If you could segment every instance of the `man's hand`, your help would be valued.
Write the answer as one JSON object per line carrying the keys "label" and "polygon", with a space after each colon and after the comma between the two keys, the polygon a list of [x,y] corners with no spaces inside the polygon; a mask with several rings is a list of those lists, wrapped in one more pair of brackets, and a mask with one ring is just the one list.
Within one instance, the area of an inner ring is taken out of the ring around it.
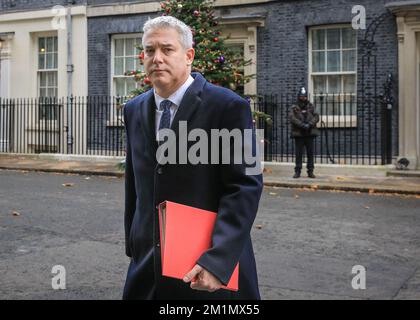
{"label": "man's hand", "polygon": [[302,126],[303,129],[305,130],[309,130],[311,127],[309,123],[304,123]]}
{"label": "man's hand", "polygon": [[183,281],[187,283],[191,281],[190,288],[197,290],[213,292],[221,288],[222,284],[215,276],[205,269],[200,266],[201,265],[196,264],[193,269],[184,276]]}

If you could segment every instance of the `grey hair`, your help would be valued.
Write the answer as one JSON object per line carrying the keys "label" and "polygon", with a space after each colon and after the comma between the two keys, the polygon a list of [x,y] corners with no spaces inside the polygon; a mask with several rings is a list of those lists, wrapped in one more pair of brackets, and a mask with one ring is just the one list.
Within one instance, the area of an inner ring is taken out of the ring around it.
{"label": "grey hair", "polygon": [[[144,24],[143,28],[144,34],[152,30],[163,28],[171,28],[175,29],[178,33],[180,37],[180,42],[184,49],[188,49],[192,47],[193,43],[193,38],[191,29],[183,22],[171,16],[161,16],[149,20]],[[144,46],[144,41],[142,40],[143,48]]]}

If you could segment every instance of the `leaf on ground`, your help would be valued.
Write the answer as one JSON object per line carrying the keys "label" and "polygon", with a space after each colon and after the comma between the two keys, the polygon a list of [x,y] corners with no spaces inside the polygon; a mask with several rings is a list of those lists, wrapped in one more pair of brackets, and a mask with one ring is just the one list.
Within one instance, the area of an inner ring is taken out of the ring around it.
{"label": "leaf on ground", "polygon": [[255,226],[257,229],[262,229],[262,225],[260,224],[259,224]]}
{"label": "leaf on ground", "polygon": [[302,187],[304,188],[301,188],[301,190],[306,191],[316,191],[312,188],[306,187]]}
{"label": "leaf on ground", "polygon": [[73,187],[74,185],[74,183],[65,183],[63,184],[62,185],[62,186],[67,187]]}
{"label": "leaf on ground", "polygon": [[263,173],[272,173],[272,170],[270,169],[264,168],[263,171]]}
{"label": "leaf on ground", "polygon": [[12,215],[15,216],[20,216],[21,214],[20,213],[16,211],[12,211]]}
{"label": "leaf on ground", "polygon": [[345,178],[340,176],[338,176],[337,175],[336,180],[342,181],[346,179]]}
{"label": "leaf on ground", "polygon": [[296,199],[299,198],[299,197],[300,196],[295,194],[295,197]]}
{"label": "leaf on ground", "polygon": [[368,206],[364,206],[365,209],[370,209],[370,207]]}
{"label": "leaf on ground", "polygon": [[273,192],[268,193],[271,195],[277,195],[277,193]]}

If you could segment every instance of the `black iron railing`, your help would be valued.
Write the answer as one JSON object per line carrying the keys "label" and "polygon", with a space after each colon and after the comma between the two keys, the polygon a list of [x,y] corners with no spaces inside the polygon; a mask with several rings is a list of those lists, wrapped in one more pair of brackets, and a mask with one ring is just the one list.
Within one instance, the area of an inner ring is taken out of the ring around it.
{"label": "black iron railing", "polygon": [[121,103],[124,98],[104,96],[89,96],[87,97],[50,98],[6,99],[0,99],[0,152],[17,153],[56,153],[86,155],[125,156],[125,142]]}
{"label": "black iron railing", "polygon": [[[84,155],[125,156],[125,134],[121,104],[125,98],[105,96],[89,96],[87,97],[19,99],[0,99],[0,152],[15,153],[55,153]],[[318,95],[313,98],[316,112],[320,114],[319,130],[321,135],[315,139],[316,162],[321,163],[352,164],[387,164],[393,160],[389,109],[391,103],[385,91],[385,96],[381,96],[366,103],[352,95]],[[270,115],[272,122],[259,121],[258,127],[264,129],[265,149],[265,161],[294,162],[294,142],[291,138],[291,128],[289,118],[289,113],[296,98],[290,95],[266,95],[258,98],[251,103],[254,109]]]}
{"label": "black iron railing", "polygon": [[[381,95],[367,104],[351,94],[333,94],[329,95],[321,94],[312,99],[316,112],[321,116],[318,125],[320,133],[315,140],[315,161],[319,163],[380,165],[391,163],[393,156],[390,121],[389,116],[383,118],[390,106],[386,99],[381,99]],[[258,127],[264,130],[265,149],[264,154],[266,161],[287,162],[294,162],[295,147],[291,134],[291,127],[289,116],[292,106],[296,101],[296,97],[288,95],[265,95],[255,100],[254,109],[265,113],[271,116],[271,122],[259,120]]]}

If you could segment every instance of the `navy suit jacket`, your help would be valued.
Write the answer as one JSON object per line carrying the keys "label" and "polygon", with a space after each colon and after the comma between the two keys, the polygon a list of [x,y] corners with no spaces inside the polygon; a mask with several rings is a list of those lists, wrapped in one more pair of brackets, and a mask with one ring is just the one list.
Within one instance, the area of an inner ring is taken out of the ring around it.
{"label": "navy suit jacket", "polygon": [[[123,299],[260,299],[255,259],[251,241],[250,232],[256,215],[263,186],[262,175],[246,175],[245,168],[249,165],[245,163],[233,164],[233,150],[230,164],[158,164],[156,157],[157,144],[155,136],[155,111],[156,107],[152,89],[128,102],[123,109],[127,140],[125,182],[125,229],[126,255],[132,258],[129,266],[123,295]],[[228,282],[238,261],[240,262],[239,275],[239,292],[233,292],[221,289],[212,293],[194,290],[181,280],[162,276],[159,237],[159,230],[157,205],[166,200],[217,212],[217,216],[212,236],[212,247],[200,257],[197,263],[212,273],[224,284]],[[253,125],[249,103],[230,90],[210,84],[199,73],[192,73],[194,81],[186,92],[173,121],[171,128],[177,135],[177,147],[179,138],[178,131],[180,121],[187,121],[188,131],[197,128],[205,130],[210,140],[210,129],[251,129]],[[189,141],[188,148],[195,143]]]}

